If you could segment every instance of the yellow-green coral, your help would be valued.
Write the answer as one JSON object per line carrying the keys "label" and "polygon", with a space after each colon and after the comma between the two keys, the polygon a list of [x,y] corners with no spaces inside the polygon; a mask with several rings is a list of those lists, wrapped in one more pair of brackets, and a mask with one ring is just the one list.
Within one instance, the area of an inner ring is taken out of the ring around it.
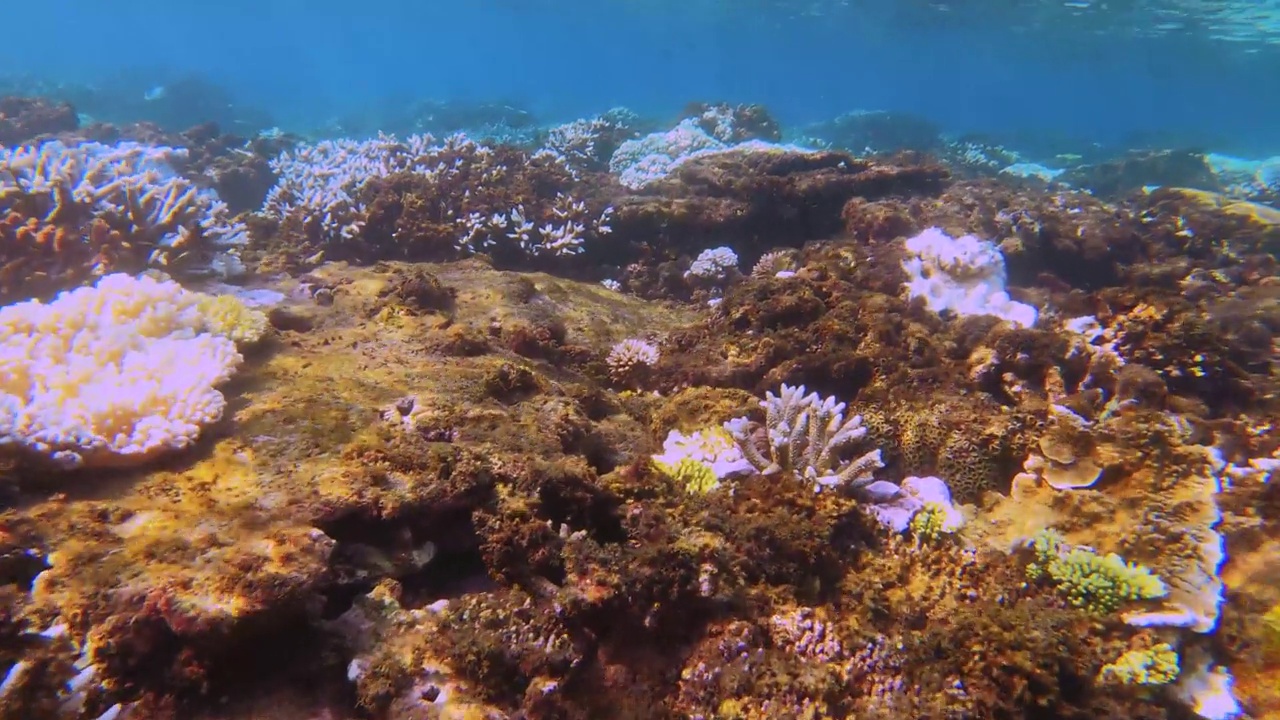
{"label": "yellow-green coral", "polygon": [[1133,563],[1127,563],[1119,556],[1113,553],[1103,556],[1085,548],[1069,548],[1061,534],[1052,530],[1046,530],[1034,536],[1033,546],[1038,560],[1027,567],[1028,576],[1034,580],[1047,575],[1072,604],[1098,614],[1112,613],[1126,602],[1163,597],[1168,592],[1164,583],[1146,568]]}
{"label": "yellow-green coral", "polygon": [[197,306],[203,318],[207,331],[231,340],[239,345],[251,344],[259,340],[267,329],[267,318],[265,314],[248,306],[240,299],[232,295],[215,295],[201,294]]}
{"label": "yellow-green coral", "polygon": [[684,487],[690,494],[705,494],[719,486],[719,482],[712,468],[705,463],[694,459],[685,457],[672,464],[655,460],[654,464],[662,472]]}
{"label": "yellow-green coral", "polygon": [[924,504],[923,508],[913,516],[910,525],[913,535],[923,541],[934,541],[944,536],[954,532],[954,527],[948,520],[948,512],[946,507],[936,502],[929,502]]}
{"label": "yellow-green coral", "polygon": [[1133,685],[1164,685],[1176,679],[1180,671],[1178,654],[1169,643],[1159,643],[1147,649],[1129,651],[1120,656],[1117,660],[1104,666],[1100,672],[1099,679],[1105,682]]}
{"label": "yellow-green coral", "polygon": [[662,454],[651,456],[655,466],[662,472],[684,486],[691,493],[706,493],[720,486],[720,476],[716,469],[733,465],[736,460],[741,460],[741,453],[731,437],[722,428],[714,427],[701,430],[687,435],[673,429],[664,442]]}

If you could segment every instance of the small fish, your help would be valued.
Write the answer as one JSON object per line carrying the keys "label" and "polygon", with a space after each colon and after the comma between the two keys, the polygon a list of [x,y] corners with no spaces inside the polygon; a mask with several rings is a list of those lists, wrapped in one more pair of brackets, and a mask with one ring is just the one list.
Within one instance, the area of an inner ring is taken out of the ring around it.
{"label": "small fish", "polygon": [[167,87],[163,85],[157,85],[144,93],[144,100],[149,102],[161,99],[167,94]]}

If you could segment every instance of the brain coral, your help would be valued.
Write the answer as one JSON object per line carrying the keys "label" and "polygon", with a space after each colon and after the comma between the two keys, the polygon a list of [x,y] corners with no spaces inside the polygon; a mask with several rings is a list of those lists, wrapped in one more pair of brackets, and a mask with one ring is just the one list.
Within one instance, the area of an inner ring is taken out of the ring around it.
{"label": "brain coral", "polygon": [[226,401],[216,387],[228,379],[242,361],[233,338],[247,341],[246,328],[265,328],[261,322],[226,323],[226,302],[214,304],[221,310],[209,315],[210,296],[185,290],[174,281],[115,274],[103,277],[95,287],[65,292],[48,305],[34,300],[0,308],[0,448],[13,445],[67,467],[135,465],[167,450],[185,448],[196,439],[202,427],[220,419]]}

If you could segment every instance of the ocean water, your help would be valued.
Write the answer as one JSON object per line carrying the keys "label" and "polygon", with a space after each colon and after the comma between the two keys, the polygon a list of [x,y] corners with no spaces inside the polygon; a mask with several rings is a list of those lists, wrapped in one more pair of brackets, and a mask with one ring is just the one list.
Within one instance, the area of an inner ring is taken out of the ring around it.
{"label": "ocean water", "polygon": [[1280,0],[224,0],[220,3],[50,0],[7,7],[0,53],[0,720],[1280,720]]}
{"label": "ocean water", "polygon": [[1061,137],[1083,143],[1184,145],[1261,157],[1279,153],[1280,95],[1271,88],[1280,71],[1276,2],[998,0],[694,1],[559,2],[550,0],[487,0],[419,3],[373,0],[359,4],[295,0],[233,1],[218,4],[125,2],[108,5],[56,0],[11,11],[9,28],[19,28],[0,51],[0,76],[23,75],[42,83],[84,83],[116,97],[89,104],[105,120],[128,120],[139,114],[164,119],[166,111],[140,101],[149,89],[194,75],[226,95],[210,101],[225,118],[308,131],[338,118],[357,118],[369,129],[414,101],[507,102],[562,122],[618,105],[661,117],[674,115],[691,100],[764,104],[788,126],[820,121],[858,108],[918,114],[955,133],[1022,134]]}

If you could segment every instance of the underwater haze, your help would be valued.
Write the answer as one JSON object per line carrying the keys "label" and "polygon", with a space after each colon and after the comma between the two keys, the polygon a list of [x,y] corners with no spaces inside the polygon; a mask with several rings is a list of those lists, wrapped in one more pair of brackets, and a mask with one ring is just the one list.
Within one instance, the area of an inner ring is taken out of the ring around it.
{"label": "underwater haze", "polygon": [[694,99],[763,104],[789,125],[819,121],[859,108],[918,114],[953,132],[1043,134],[1105,144],[1158,139],[1251,156],[1280,153],[1280,94],[1272,86],[1280,75],[1280,6],[1273,2],[1240,3],[1175,0],[1072,1],[1056,0],[691,0],[580,0],[367,1],[359,3],[231,0],[217,4],[53,1],[9,10],[9,27],[19,28],[0,49],[0,68],[39,80],[110,87],[114,81],[139,92],[192,73],[224,89],[230,101],[262,111],[283,129],[310,130],[336,117],[364,115],[420,100],[512,102],[548,120],[567,120],[617,105],[666,118]]}

